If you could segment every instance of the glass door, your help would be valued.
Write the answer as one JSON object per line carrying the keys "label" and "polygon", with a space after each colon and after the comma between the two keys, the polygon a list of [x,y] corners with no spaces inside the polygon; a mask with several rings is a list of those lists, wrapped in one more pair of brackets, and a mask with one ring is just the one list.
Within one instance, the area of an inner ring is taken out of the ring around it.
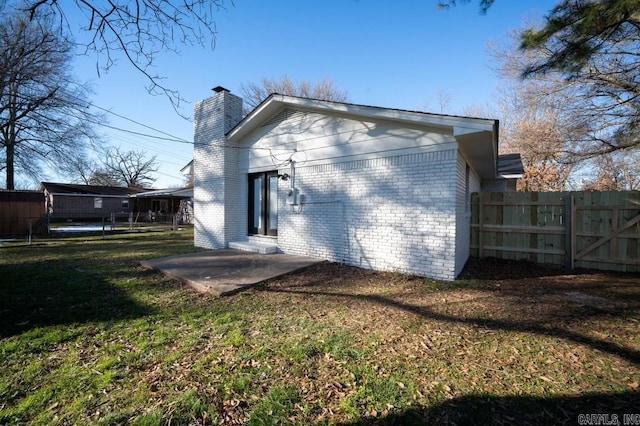
{"label": "glass door", "polygon": [[277,196],[278,192],[277,190],[278,180],[277,172],[268,174],[267,175],[268,182],[267,197],[267,212],[266,210],[267,235],[277,235],[278,217],[278,200]]}
{"label": "glass door", "polygon": [[249,201],[248,205],[249,209],[248,233],[251,235],[277,235],[278,216],[277,206],[278,202],[277,195],[277,184],[278,180],[277,171],[255,173],[249,175]]}

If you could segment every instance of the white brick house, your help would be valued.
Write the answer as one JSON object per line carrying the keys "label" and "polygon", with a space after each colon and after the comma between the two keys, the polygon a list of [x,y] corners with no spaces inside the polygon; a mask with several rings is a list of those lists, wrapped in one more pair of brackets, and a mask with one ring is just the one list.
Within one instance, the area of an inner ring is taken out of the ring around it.
{"label": "white brick house", "polygon": [[433,114],[300,98],[273,94],[242,120],[242,99],[217,86],[215,95],[195,105],[194,199],[195,245],[212,249],[249,246],[320,258],[376,270],[390,270],[448,280],[456,279],[468,258],[470,241],[470,193],[481,189],[483,180],[493,184],[499,179],[497,163],[498,121],[494,120]]}

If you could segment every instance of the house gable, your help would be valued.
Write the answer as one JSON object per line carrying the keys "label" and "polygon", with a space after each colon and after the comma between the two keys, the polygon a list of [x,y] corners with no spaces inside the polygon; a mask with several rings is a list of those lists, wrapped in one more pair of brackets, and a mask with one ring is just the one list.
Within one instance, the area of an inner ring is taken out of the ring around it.
{"label": "house gable", "polygon": [[275,117],[286,115],[286,119],[273,120],[269,119],[264,125],[256,127],[241,140],[232,142],[245,149],[240,150],[240,169],[246,172],[251,172],[278,168],[292,160],[301,165],[308,166],[318,165],[438,151],[457,148],[456,141],[451,132],[439,127],[428,128],[416,125],[400,127],[397,123],[389,120],[349,116],[341,113],[308,111],[285,108]]}
{"label": "house gable", "polygon": [[228,142],[253,150],[242,155],[249,169],[261,169],[282,158],[284,162],[295,152],[299,152],[298,157],[310,164],[324,163],[336,158],[353,160],[372,158],[385,151],[385,156],[424,152],[460,148],[470,165],[482,179],[494,179],[497,175],[497,121],[493,120],[426,113],[323,101],[279,95],[271,95],[227,134]]}

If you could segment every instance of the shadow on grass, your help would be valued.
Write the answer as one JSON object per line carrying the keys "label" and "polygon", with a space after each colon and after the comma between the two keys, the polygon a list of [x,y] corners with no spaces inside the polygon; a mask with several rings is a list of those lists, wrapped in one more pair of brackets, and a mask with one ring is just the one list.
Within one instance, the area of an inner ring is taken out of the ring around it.
{"label": "shadow on grass", "polygon": [[151,309],[132,299],[125,291],[78,267],[64,262],[54,261],[43,261],[18,265],[0,266],[0,338],[19,334],[35,328],[58,325],[68,325],[77,323],[116,321],[146,316],[152,313]]}
{"label": "shadow on grass", "polygon": [[[571,278],[552,271],[548,274],[544,268],[536,274],[535,266],[523,274],[528,277],[546,277],[545,280],[520,281],[519,276],[510,280],[500,281],[501,286],[495,286],[490,280],[473,283],[474,288],[487,292],[487,296],[498,300],[510,315],[476,316],[471,309],[468,314],[458,314],[440,311],[433,303],[409,303],[403,295],[366,293],[360,291],[361,280],[359,276],[367,272],[351,271],[350,267],[333,265],[329,277],[321,274],[321,269],[309,269],[300,281],[280,286],[265,285],[257,287],[257,291],[327,297],[349,301],[360,301],[411,313],[426,319],[444,323],[469,325],[494,330],[522,332],[561,339],[586,346],[621,358],[640,366],[640,351],[588,333],[589,330],[575,331],[570,325],[598,317],[624,317],[635,314],[640,308],[640,297],[637,290],[639,282],[635,275],[605,275],[592,274],[576,275],[580,280],[573,282]],[[562,303],[549,297],[560,295],[562,300],[567,300],[565,294],[567,290],[582,290],[584,286],[604,291],[618,303],[611,306],[590,306]],[[525,309],[532,304],[545,306],[544,310],[526,314]],[[330,277],[338,275],[346,270],[344,278],[337,277],[333,282]],[[520,266],[522,262],[514,262],[514,266]],[[514,277],[514,269],[508,268]],[[562,313],[562,319],[557,311]]]}
{"label": "shadow on grass", "polygon": [[615,343],[585,335],[557,326],[546,324],[540,324],[500,319],[465,317],[445,314],[437,312],[425,306],[418,306],[395,300],[389,297],[366,294],[352,294],[336,292],[291,290],[278,288],[263,287],[258,290],[269,292],[324,296],[362,300],[377,304],[391,307],[418,315],[424,318],[449,323],[467,324],[495,330],[526,332],[544,336],[559,338],[589,346],[593,348],[619,357],[632,363],[640,365],[640,352],[622,346]]}
{"label": "shadow on grass", "polygon": [[[344,424],[354,426],[377,425],[421,425],[425,424],[494,425],[514,424],[525,425],[560,424],[637,424],[640,420],[640,394],[630,392],[613,394],[589,394],[578,396],[551,396],[546,398],[525,396],[499,397],[491,395],[472,395],[451,399],[429,408],[413,408],[403,412],[392,414],[382,419],[366,418],[356,422]],[[619,423],[615,422],[616,415]]]}
{"label": "shadow on grass", "polygon": [[494,280],[508,280],[514,278],[514,271],[517,271],[515,275],[518,279],[527,278],[538,278],[563,275],[572,273],[589,274],[595,271],[583,270],[569,271],[561,266],[557,265],[545,265],[523,260],[508,260],[491,257],[480,258],[470,257],[459,277],[461,279]]}

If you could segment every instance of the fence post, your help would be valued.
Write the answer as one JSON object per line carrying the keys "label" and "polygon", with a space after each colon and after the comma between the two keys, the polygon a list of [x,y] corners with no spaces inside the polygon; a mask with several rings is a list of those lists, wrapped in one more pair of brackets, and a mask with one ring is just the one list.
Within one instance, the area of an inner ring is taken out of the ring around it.
{"label": "fence post", "polygon": [[31,245],[32,241],[32,231],[33,233],[32,226],[32,219],[29,219],[29,229],[28,244]]}
{"label": "fence post", "polygon": [[565,269],[573,270],[574,266],[573,261],[573,195],[569,192],[564,199],[564,216],[565,238]]}
{"label": "fence post", "polygon": [[570,241],[570,269],[573,270],[575,269],[575,259],[577,251],[577,246],[576,248],[577,240],[577,225],[576,227],[577,216],[575,198],[572,192],[570,198],[570,225],[569,229]]}

